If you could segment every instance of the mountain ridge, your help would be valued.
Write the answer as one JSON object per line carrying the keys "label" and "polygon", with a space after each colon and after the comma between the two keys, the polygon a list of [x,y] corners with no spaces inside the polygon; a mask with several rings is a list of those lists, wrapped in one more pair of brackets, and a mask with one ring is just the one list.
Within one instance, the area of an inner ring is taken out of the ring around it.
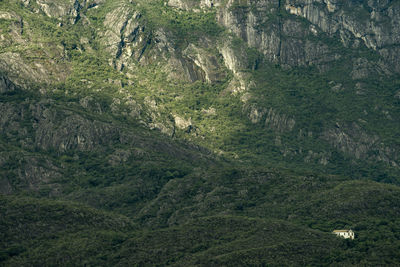
{"label": "mountain ridge", "polygon": [[[2,242],[0,249],[0,265],[15,266],[35,264],[40,265],[234,265],[239,262],[244,265],[398,265],[399,233],[399,100],[400,80],[397,54],[399,37],[397,30],[399,1],[303,1],[299,0],[219,1],[172,0],[168,1],[62,1],[34,0],[28,1],[2,0],[0,6],[0,182]],[[330,234],[336,228],[352,228],[356,233],[355,241],[341,240]],[[30,234],[37,232],[37,237],[26,241],[21,234],[23,225]],[[102,225],[101,220],[112,221],[114,226]],[[118,227],[124,223],[133,227]],[[58,224],[62,230],[53,231]]]}

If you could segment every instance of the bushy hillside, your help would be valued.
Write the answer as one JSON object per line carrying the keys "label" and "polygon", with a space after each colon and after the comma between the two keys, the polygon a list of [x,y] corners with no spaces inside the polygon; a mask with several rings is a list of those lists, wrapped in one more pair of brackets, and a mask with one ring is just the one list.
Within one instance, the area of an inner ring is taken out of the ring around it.
{"label": "bushy hillside", "polygon": [[[178,266],[265,265],[269,266],[306,265],[398,265],[400,261],[400,183],[399,134],[400,65],[396,55],[400,42],[398,28],[399,1],[384,2],[275,0],[243,1],[140,0],[134,1],[2,0],[0,7],[0,266],[79,266],[83,265],[122,266],[173,265]],[[341,228],[355,230],[356,240],[346,240],[335,237],[331,232]]]}

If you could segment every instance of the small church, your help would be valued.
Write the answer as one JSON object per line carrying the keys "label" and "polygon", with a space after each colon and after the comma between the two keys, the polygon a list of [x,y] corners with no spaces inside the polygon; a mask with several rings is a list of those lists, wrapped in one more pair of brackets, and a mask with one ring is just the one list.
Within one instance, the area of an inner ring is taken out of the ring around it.
{"label": "small church", "polygon": [[351,230],[334,230],[333,233],[340,237],[342,237],[346,239],[350,239],[354,240],[355,234],[354,236],[354,232],[350,229]]}

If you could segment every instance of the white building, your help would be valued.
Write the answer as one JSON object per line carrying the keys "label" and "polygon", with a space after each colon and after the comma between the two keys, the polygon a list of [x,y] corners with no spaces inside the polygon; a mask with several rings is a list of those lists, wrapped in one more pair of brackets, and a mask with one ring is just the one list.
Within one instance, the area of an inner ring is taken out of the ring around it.
{"label": "white building", "polygon": [[351,238],[349,239],[354,239],[355,236],[353,231],[351,229],[349,230],[335,230],[332,232],[338,236],[342,237],[346,239]]}

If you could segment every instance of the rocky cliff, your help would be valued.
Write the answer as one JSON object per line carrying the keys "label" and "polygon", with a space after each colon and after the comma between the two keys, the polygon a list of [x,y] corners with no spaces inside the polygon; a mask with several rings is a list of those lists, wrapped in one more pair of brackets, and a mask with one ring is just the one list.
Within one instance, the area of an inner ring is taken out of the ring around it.
{"label": "rocky cliff", "polygon": [[[127,266],[257,265],[301,266],[305,265],[364,266],[398,265],[400,202],[400,119],[399,1],[284,0],[1,0],[0,5],[0,230],[0,266],[56,266],[60,265]],[[355,229],[357,238],[353,243],[331,235],[332,229]]]}
{"label": "rocky cliff", "polygon": [[[375,51],[382,57],[383,63],[393,71],[399,72],[399,63],[396,59],[400,37],[398,24],[399,18],[399,4],[395,1],[369,1],[365,2],[355,1],[331,1],[327,0],[315,1],[266,0],[254,1],[200,1],[172,0],[168,2],[170,6],[186,10],[216,9],[218,22],[223,25],[236,35],[241,38],[251,47],[255,47],[270,60],[291,66],[308,65],[324,65],[328,62],[338,59],[341,55],[337,54],[320,40],[325,35],[340,41],[343,46],[356,48],[363,46]],[[294,17],[300,17],[306,20],[299,20]]]}
{"label": "rocky cliff", "polygon": [[[333,165],[349,156],[357,161],[382,162],[396,168],[399,164],[399,152],[390,127],[396,124],[398,112],[391,103],[398,93],[397,84],[399,65],[397,56],[399,41],[398,2],[384,1],[361,3],[357,1],[281,1],[273,0],[247,1],[205,1],[171,0],[161,5],[142,1],[63,1],[55,2],[39,1],[26,1],[18,8],[5,8],[0,15],[5,28],[1,33],[2,51],[0,55],[0,66],[6,74],[1,77],[1,93],[10,93],[18,86],[27,90],[39,90],[44,96],[61,95],[78,100],[80,108],[99,114],[110,112],[114,115],[128,117],[151,129],[156,129],[171,137],[179,137],[200,143],[219,153],[233,153],[237,158],[240,151],[227,151],[226,141],[217,141],[222,137],[228,140],[238,138],[236,134],[242,128],[257,135],[286,158],[298,158],[302,162],[310,162],[310,154],[316,162]],[[33,130],[25,129],[26,136],[35,133],[29,146],[62,151],[73,149],[88,151],[118,136],[119,130],[86,119],[79,114],[51,111],[36,118]],[[27,110],[18,110],[10,104],[3,105],[4,113],[9,114],[3,123],[3,132],[9,132],[23,116],[14,118],[16,114],[28,114],[48,104],[34,104]],[[359,108],[351,109],[349,103],[358,102]],[[331,155],[333,151],[340,153],[340,160]],[[256,134],[254,127],[262,127],[262,132]],[[199,89],[199,83],[213,90]],[[231,109],[225,105],[224,100],[232,103]],[[254,145],[251,137],[248,141],[249,148]],[[39,15],[27,16],[20,12]],[[374,99],[380,93],[386,96]]]}

